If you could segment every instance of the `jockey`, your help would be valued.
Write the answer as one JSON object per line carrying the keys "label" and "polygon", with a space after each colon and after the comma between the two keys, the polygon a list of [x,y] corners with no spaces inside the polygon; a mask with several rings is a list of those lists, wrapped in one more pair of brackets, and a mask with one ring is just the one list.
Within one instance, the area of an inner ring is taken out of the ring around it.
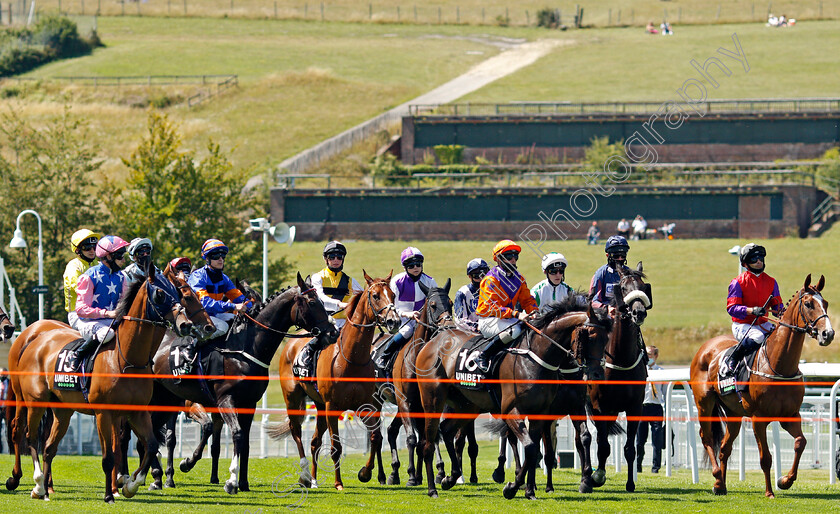
{"label": "jockey", "polygon": [[478,332],[478,317],[476,310],[478,303],[480,282],[483,278],[490,270],[489,266],[483,259],[475,258],[468,262],[466,270],[471,283],[461,287],[456,293],[453,304],[456,320],[467,327],[474,332]]}
{"label": "jockey", "polygon": [[77,292],[76,309],[78,330],[86,342],[76,351],[79,359],[95,348],[97,343],[106,343],[116,335],[111,327],[114,321],[116,307],[127,286],[121,268],[125,260],[127,242],[117,236],[107,235],[98,240],[96,247],[96,256],[101,263],[92,267],[79,277],[76,287]]}
{"label": "jockey", "polygon": [[[537,311],[537,305],[530,293],[524,278],[517,270],[517,262],[522,248],[511,240],[502,240],[493,248],[493,257],[497,264],[481,281],[479,299],[476,312],[479,317],[478,328],[482,335],[489,340],[484,346],[476,360],[477,367],[484,373],[488,373],[490,368],[490,358],[505,346],[519,337],[522,332],[521,320],[525,320],[529,314]],[[517,304],[525,311],[516,310]]]}
{"label": "jockey", "polygon": [[69,325],[76,330],[78,318],[75,309],[77,296],[76,287],[79,277],[90,268],[96,256],[96,245],[101,235],[87,229],[82,229],[71,235],[71,249],[78,256],[67,263],[63,276],[65,305]]}
{"label": "jockey", "polygon": [[569,296],[573,296],[576,292],[564,282],[565,276],[565,270],[567,266],[567,261],[563,254],[552,252],[543,256],[542,261],[542,269],[546,276],[546,279],[538,283],[531,289],[531,293],[535,300],[538,307],[543,307],[553,302],[560,302]]}
{"label": "jockey", "polygon": [[[598,269],[592,278],[589,295],[593,308],[600,308],[611,303],[614,298],[614,289],[621,280],[617,270],[619,266],[626,268],[627,253],[630,247],[625,237],[615,235],[608,238],[605,247],[607,264]],[[612,305],[608,306],[610,316],[614,317],[616,308]]]}
{"label": "jockey", "polygon": [[211,339],[226,334],[229,328],[228,321],[232,320],[236,313],[245,311],[253,305],[223,272],[228,247],[221,241],[217,239],[208,239],[202,246],[201,255],[207,264],[203,267],[196,270],[189,276],[189,284],[195,291],[217,330],[210,337]]}
{"label": "jockey", "polygon": [[389,340],[381,355],[380,364],[387,364],[392,357],[397,354],[404,344],[412,338],[416,325],[420,315],[419,311],[425,303],[426,296],[419,286],[420,282],[429,289],[437,286],[435,280],[423,272],[424,258],[420,250],[414,247],[409,247],[401,252],[401,263],[406,271],[393,277],[390,286],[396,297],[395,307],[401,318],[402,325],[398,333]]}
{"label": "jockey", "polygon": [[144,270],[151,261],[151,253],[153,249],[152,242],[147,238],[134,238],[129,244],[127,248],[129,256],[133,262],[123,271],[127,280],[129,285],[147,278]]}
{"label": "jockey", "polygon": [[[364,290],[357,281],[343,272],[343,267],[347,253],[346,247],[340,241],[330,241],[324,248],[322,253],[326,267],[311,277],[312,285],[328,313],[332,315],[336,328],[340,330],[346,324],[346,315],[344,311],[352,295],[360,293]],[[320,343],[321,338],[311,338],[301,351],[300,361],[310,372],[311,377],[312,358],[317,350],[321,349]]]}
{"label": "jockey", "polygon": [[190,259],[186,257],[179,257],[172,259],[169,263],[170,268],[178,272],[183,272],[187,281],[189,281],[190,276],[192,269],[192,264]]}
{"label": "jockey", "polygon": [[764,247],[749,243],[740,250],[740,262],[746,269],[730,283],[727,300],[727,310],[732,320],[732,332],[738,343],[735,349],[720,369],[721,375],[726,376],[733,374],[739,360],[759,347],[775,326],[765,317],[767,305],[777,316],[781,314],[784,307],[776,280],[764,272],[766,251]]}

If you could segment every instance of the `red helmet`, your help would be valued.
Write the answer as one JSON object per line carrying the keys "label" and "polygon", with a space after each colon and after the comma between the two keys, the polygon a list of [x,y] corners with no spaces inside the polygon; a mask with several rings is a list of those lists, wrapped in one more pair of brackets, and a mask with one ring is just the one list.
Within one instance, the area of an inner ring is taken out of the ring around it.
{"label": "red helmet", "polygon": [[494,246],[492,254],[494,260],[498,260],[498,256],[508,251],[514,251],[521,254],[521,247],[512,240],[507,239],[501,241]]}
{"label": "red helmet", "polygon": [[192,268],[192,264],[190,259],[186,257],[179,257],[171,260],[169,264],[170,268],[174,270],[189,272]]}

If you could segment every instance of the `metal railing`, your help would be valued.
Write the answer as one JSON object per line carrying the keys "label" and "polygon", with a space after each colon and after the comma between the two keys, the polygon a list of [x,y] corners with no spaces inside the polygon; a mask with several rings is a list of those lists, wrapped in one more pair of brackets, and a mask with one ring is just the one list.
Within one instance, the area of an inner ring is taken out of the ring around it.
{"label": "metal railing", "polygon": [[[413,116],[500,116],[517,115],[521,116],[576,115],[588,115],[653,114],[659,112],[663,115],[668,107],[683,105],[675,102],[647,101],[625,102],[585,102],[579,103],[558,101],[560,102],[514,102],[503,104],[482,103],[450,104],[418,104],[409,106],[409,113]],[[689,104],[690,108],[712,113],[840,113],[840,98],[798,98],[794,99],[731,99],[709,100]]]}
{"label": "metal railing", "polygon": [[[26,326],[26,320],[22,312],[16,297],[16,291],[12,284],[7,272],[6,272],[4,260],[0,257],[0,305],[7,313],[12,324],[18,327],[22,327]],[[8,309],[6,306],[4,289],[7,287],[9,295]]]}
{"label": "metal railing", "polygon": [[53,81],[66,82],[91,87],[156,86],[181,85],[219,85],[232,81],[237,84],[238,76],[234,74],[227,74],[223,75],[157,75],[135,76],[61,76],[44,78],[30,77],[7,77],[2,80],[23,82],[42,81]]}

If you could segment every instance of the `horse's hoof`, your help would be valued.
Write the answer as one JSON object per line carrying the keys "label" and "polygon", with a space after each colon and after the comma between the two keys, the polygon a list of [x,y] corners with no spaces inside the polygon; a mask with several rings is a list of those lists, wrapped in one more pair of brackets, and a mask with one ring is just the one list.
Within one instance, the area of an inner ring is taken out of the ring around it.
{"label": "horse's hoof", "polygon": [[116,488],[120,488],[124,486],[126,481],[126,475],[122,474],[118,474],[116,481]]}
{"label": "horse's hoof", "polygon": [[13,477],[9,477],[6,482],[6,486],[7,490],[15,490],[19,485],[20,480]]}
{"label": "horse's hoof", "polygon": [[766,498],[770,499],[774,499],[775,497],[774,493],[771,491],[765,493]]}
{"label": "horse's hoof", "polygon": [[342,483],[339,483],[335,484],[335,489],[338,491],[343,491],[344,489],[343,485]]}
{"label": "horse's hoof", "polygon": [[127,481],[125,485],[122,488],[122,495],[126,498],[132,498],[136,493],[139,488],[139,483],[135,482]]}
{"label": "horse's hoof", "polygon": [[161,490],[162,489],[162,485],[159,484],[155,482],[155,483],[150,484],[148,488],[149,491]]}
{"label": "horse's hoof", "polygon": [[460,475],[456,481],[457,486],[458,485],[462,485],[466,483],[462,474],[461,477]]}
{"label": "horse's hoof", "polygon": [[727,489],[724,487],[719,487],[715,486],[714,488],[713,486],[713,493],[716,495],[720,495],[720,496],[728,494],[727,493]]}
{"label": "horse's hoof", "polygon": [[579,488],[579,492],[583,494],[585,494],[592,493],[593,489],[592,485],[590,483],[582,481],[580,484]]}
{"label": "horse's hoof", "polygon": [[359,470],[358,474],[358,478],[361,482],[366,483],[370,481],[372,477],[372,471],[364,467]]}
{"label": "horse's hoof", "polygon": [[428,492],[428,496],[431,498],[438,498],[439,496],[436,490],[434,489],[430,489]]}
{"label": "horse's hoof", "polygon": [[407,482],[407,486],[410,487],[416,487],[414,486],[422,485],[422,482],[413,477],[411,477]]}
{"label": "horse's hoof", "polygon": [[316,479],[313,478],[310,483],[310,488],[315,489],[319,488],[318,487],[318,484]]}
{"label": "horse's hoof", "polygon": [[112,495],[105,495],[104,500],[104,502],[109,504],[113,504],[115,503],[114,496]]}
{"label": "horse's hoof", "polygon": [[525,496],[526,499],[531,500],[536,500],[536,496],[534,491],[526,491]]}
{"label": "horse's hoof", "polygon": [[382,475],[378,475],[378,481],[380,485],[386,485],[387,480],[386,479],[385,475],[384,474]]}
{"label": "horse's hoof", "polygon": [[219,478],[217,477],[212,477],[212,475],[209,481],[210,484],[219,484],[220,482]]}
{"label": "horse's hoof", "polygon": [[187,459],[183,459],[179,464],[179,468],[182,473],[188,473],[193,467],[193,466]]}
{"label": "horse's hoof", "polygon": [[605,470],[598,469],[593,472],[592,477],[593,487],[600,487],[604,485],[606,481],[606,474]]}
{"label": "horse's hoof", "polygon": [[793,480],[788,480],[788,477],[784,476],[786,477],[780,477],[777,482],[777,487],[782,490],[786,490],[790,488],[793,484]]}
{"label": "horse's hoof", "polygon": [[398,474],[394,473],[393,473],[388,477],[387,481],[387,485],[400,485],[400,479]]}
{"label": "horse's hoof", "polygon": [[165,481],[164,486],[166,488],[174,488],[177,486],[172,478],[169,478]]}
{"label": "horse's hoof", "polygon": [[446,476],[438,475],[437,475],[434,480],[436,484],[440,485],[445,477]]}
{"label": "horse's hoof", "polygon": [[244,492],[250,492],[250,487],[248,482],[240,482],[238,488],[239,491]]}
{"label": "horse's hoof", "polygon": [[225,492],[231,495],[233,495],[237,493],[238,492],[238,488],[231,483],[230,482],[226,482],[224,486],[224,488]]}
{"label": "horse's hoof", "polygon": [[478,479],[477,475],[472,475],[469,480],[469,483],[473,484],[477,484],[478,483]]}
{"label": "horse's hoof", "polygon": [[447,476],[442,480],[440,484],[442,489],[444,490],[448,490],[452,488],[456,484],[457,480],[452,478],[451,476]]}
{"label": "horse's hoof", "polygon": [[553,493],[554,491],[554,490],[553,486],[546,486],[545,491],[547,493]]}
{"label": "horse's hoof", "polygon": [[507,499],[513,499],[517,493],[519,488],[515,486],[512,482],[508,482],[503,489],[503,496]]}
{"label": "horse's hoof", "polygon": [[498,484],[504,483],[505,479],[505,473],[503,468],[498,468],[493,471],[492,475],[492,479]]}
{"label": "horse's hoof", "polygon": [[36,499],[43,500],[45,497],[45,495],[40,495],[34,491],[33,492],[32,490],[30,495],[32,499]]}
{"label": "horse's hoof", "polygon": [[626,491],[631,493],[635,491],[636,487],[634,482],[628,481],[626,484]]}

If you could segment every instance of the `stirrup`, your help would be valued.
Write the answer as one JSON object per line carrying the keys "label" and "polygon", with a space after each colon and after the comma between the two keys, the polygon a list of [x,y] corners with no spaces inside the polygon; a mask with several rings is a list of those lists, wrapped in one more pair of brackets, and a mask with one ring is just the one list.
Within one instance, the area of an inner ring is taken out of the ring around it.
{"label": "stirrup", "polygon": [[491,359],[487,358],[482,355],[478,356],[475,361],[477,369],[483,373],[486,374],[490,372],[491,364]]}

